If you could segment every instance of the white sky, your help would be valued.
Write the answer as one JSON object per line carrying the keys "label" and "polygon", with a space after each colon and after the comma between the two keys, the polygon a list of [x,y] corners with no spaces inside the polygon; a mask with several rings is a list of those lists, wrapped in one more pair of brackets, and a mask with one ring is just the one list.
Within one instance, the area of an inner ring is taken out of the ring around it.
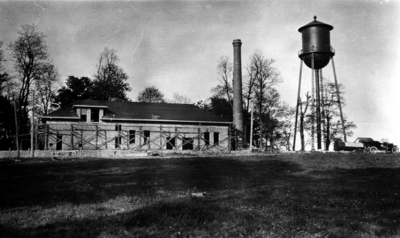
{"label": "white sky", "polygon": [[[300,61],[297,55],[301,47],[301,35],[297,29],[312,21],[315,14],[321,22],[332,25],[331,42],[337,53],[334,58],[339,83],[344,84],[346,104],[344,111],[350,121],[354,121],[358,127],[350,141],[358,137],[371,137],[378,140],[386,138],[400,145],[399,119],[400,115],[400,1],[358,0],[320,0],[310,1],[280,0],[263,1],[177,1],[69,2],[41,1],[0,2],[0,39],[5,46],[16,39],[19,28],[22,24],[36,23],[46,35],[51,57],[64,81],[70,74],[77,77],[87,76],[92,77],[99,54],[105,47],[114,48],[121,60],[120,65],[129,76],[129,82],[133,90],[128,95],[133,101],[145,86],[156,85],[168,98],[172,98],[174,92],[178,92],[191,98],[193,102],[211,97],[210,89],[218,84],[216,66],[220,56],[227,55],[232,59],[233,52],[232,41],[239,38],[242,42],[242,65],[247,66],[250,55],[257,49],[262,51],[266,57],[276,60],[275,67],[280,71],[284,81],[278,89],[284,101],[295,106],[298,83]],[[329,64],[324,70],[324,74],[333,78],[332,68]],[[305,88],[311,79],[303,78]],[[310,78],[310,73],[304,72],[304,77]]]}

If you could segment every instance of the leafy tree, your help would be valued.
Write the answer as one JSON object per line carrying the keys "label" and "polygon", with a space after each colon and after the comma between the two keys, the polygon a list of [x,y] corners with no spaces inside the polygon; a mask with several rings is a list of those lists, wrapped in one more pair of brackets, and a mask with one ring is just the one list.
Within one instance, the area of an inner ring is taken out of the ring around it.
{"label": "leafy tree", "polygon": [[153,103],[165,103],[165,100],[164,95],[159,89],[154,86],[148,86],[150,87],[146,87],[143,91],[140,92],[138,98],[136,99],[140,102]]}
{"label": "leafy tree", "polygon": [[[5,71],[3,64],[5,60],[4,59],[3,51],[2,47],[3,43],[0,41],[0,150],[6,150],[12,147],[13,140],[12,137],[15,133],[15,128],[14,109],[12,103],[10,99],[9,84],[11,80],[9,76]],[[7,97],[2,95],[5,93],[2,91],[7,88]]]}
{"label": "leafy tree", "polygon": [[173,98],[173,99],[168,101],[168,103],[183,104],[190,104],[191,102],[190,98],[186,96],[182,95],[181,95],[178,93],[174,93]]}
{"label": "leafy tree", "polygon": [[11,80],[10,79],[9,75],[5,72],[3,64],[4,60],[5,61],[2,48],[3,42],[0,41],[0,95],[4,94],[3,93],[3,90],[7,87],[7,83]]}
{"label": "leafy tree", "polygon": [[47,46],[45,40],[45,35],[37,29],[36,25],[23,25],[18,33],[19,35],[17,40],[9,44],[9,49],[11,52],[10,57],[14,64],[14,68],[19,85],[18,102],[18,110],[20,114],[20,123],[19,123],[21,134],[27,133],[29,130],[28,108],[30,91],[32,82],[41,71],[42,64],[48,60],[48,55]]}
{"label": "leafy tree", "polygon": [[14,109],[12,103],[5,97],[1,95],[0,96],[0,150],[7,150],[12,147],[13,139],[12,137],[15,135],[15,128]]}
{"label": "leafy tree", "polygon": [[114,49],[108,49],[107,46],[100,55],[97,66],[97,71],[94,77],[93,86],[93,99],[98,100],[121,101],[130,101],[125,93],[132,90],[127,82],[128,76],[121,67],[117,65],[119,59]]}
{"label": "leafy tree", "polygon": [[56,97],[55,102],[61,104],[59,105],[64,106],[73,102],[74,101],[87,99],[92,97],[93,88],[93,84],[92,80],[86,77],[82,77],[80,78],[72,76],[71,77],[70,75],[66,81],[66,86],[68,87],[63,86],[62,88],[58,90],[58,94]]}
{"label": "leafy tree", "polygon": [[204,110],[211,111],[212,109],[210,103],[206,102],[210,99],[205,99],[207,100],[201,100],[195,103],[194,105]]}
{"label": "leafy tree", "polygon": [[213,97],[211,97],[210,100],[211,102],[209,107],[210,111],[219,116],[227,120],[232,121],[233,119],[233,113],[231,104],[227,101],[227,99],[215,96]]}

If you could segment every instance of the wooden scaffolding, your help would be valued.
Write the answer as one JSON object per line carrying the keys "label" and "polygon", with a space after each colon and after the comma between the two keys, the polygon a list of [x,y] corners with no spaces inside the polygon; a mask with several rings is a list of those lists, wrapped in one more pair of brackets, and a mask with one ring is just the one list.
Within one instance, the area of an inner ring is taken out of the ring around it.
{"label": "wooden scaffolding", "polygon": [[38,141],[40,141],[44,150],[105,150],[109,149],[144,150],[170,150],[179,151],[183,150],[204,151],[231,151],[232,131],[229,126],[225,134],[220,131],[205,129],[201,127],[169,126],[164,125],[126,126],[122,129],[121,125],[85,125],[75,124],[63,125],[63,127],[57,127],[53,125],[45,124],[38,127]]}

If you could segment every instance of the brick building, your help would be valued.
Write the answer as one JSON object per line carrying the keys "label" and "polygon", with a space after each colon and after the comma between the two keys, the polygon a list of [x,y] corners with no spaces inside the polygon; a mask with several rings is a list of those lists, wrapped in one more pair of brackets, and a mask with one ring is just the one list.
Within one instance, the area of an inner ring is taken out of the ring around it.
{"label": "brick building", "polygon": [[40,128],[41,139],[45,148],[49,150],[111,150],[117,149],[136,150],[173,150],[177,151],[188,150],[202,151],[207,150],[230,151],[230,127],[232,123],[194,105],[184,104],[151,103],[133,102],[99,101],[89,100],[80,100],[42,117],[43,124]]}

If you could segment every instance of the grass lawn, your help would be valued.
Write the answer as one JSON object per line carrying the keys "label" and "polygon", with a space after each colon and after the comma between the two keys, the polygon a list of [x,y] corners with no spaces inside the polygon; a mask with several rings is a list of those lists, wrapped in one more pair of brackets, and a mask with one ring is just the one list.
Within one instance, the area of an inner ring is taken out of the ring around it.
{"label": "grass lawn", "polygon": [[[0,237],[190,237],[400,237],[400,156],[387,154],[328,154],[283,154],[279,155],[209,158],[184,158],[121,160],[115,159],[92,159],[51,162],[47,161],[35,162],[0,163]],[[205,197],[192,197],[191,193],[207,192]]]}

